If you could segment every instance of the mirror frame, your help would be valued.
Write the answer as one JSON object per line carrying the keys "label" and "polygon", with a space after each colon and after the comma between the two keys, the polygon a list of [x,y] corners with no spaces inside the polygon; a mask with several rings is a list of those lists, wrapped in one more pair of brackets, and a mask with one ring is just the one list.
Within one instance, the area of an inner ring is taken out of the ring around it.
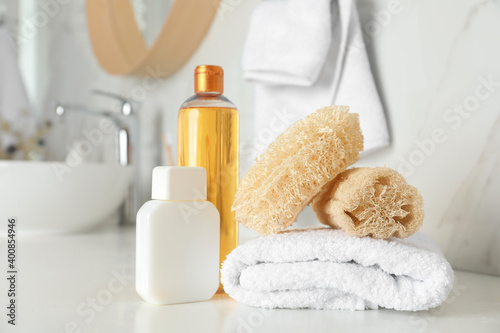
{"label": "mirror frame", "polygon": [[182,66],[190,57],[200,44],[209,28],[218,9],[220,0],[176,0],[172,5],[166,20],[152,47],[148,48],[136,22],[131,0],[87,0],[86,5],[89,34],[92,46],[99,63],[108,73],[116,75],[166,77],[172,74]]}

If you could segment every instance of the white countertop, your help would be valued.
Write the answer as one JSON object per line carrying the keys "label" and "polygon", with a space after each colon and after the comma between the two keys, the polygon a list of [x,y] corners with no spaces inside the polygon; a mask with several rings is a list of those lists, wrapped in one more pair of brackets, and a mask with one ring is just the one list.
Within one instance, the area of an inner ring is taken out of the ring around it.
{"label": "white countertop", "polygon": [[[6,313],[1,314],[1,331],[16,332],[56,333],[65,332],[204,332],[344,332],[478,332],[500,332],[500,277],[487,276],[460,271],[456,272],[457,283],[448,301],[438,308],[429,311],[415,312],[400,312],[389,310],[377,310],[353,312],[310,310],[266,310],[242,305],[224,295],[217,295],[211,301],[167,306],[155,306],[144,303],[136,293],[134,284],[135,228],[117,228],[90,233],[59,236],[29,237],[18,237],[18,275],[17,324],[15,328],[6,324]],[[0,286],[0,300],[2,310],[7,302],[6,292],[7,288],[6,279],[2,279]],[[1,268],[6,273],[5,237],[0,240]]]}

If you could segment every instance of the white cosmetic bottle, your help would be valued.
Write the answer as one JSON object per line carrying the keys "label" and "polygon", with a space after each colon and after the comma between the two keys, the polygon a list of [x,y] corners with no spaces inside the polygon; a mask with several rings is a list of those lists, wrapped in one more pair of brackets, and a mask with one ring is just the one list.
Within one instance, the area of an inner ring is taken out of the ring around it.
{"label": "white cosmetic bottle", "polygon": [[214,295],[218,287],[219,273],[219,255],[220,217],[216,207],[206,199],[206,185],[207,181],[206,170],[201,167],[156,167],[153,171],[152,199],[144,204],[137,213],[136,258],[136,289],[140,296],[147,302],[160,305],[191,302],[208,300]]}

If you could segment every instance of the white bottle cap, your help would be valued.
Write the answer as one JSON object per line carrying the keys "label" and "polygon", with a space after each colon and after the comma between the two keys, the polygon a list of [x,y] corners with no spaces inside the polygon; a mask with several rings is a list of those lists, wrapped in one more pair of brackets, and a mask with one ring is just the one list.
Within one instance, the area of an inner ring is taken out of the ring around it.
{"label": "white bottle cap", "polygon": [[161,200],[185,200],[189,201],[194,200],[207,200],[207,192],[206,188],[207,180],[206,170],[202,167],[171,167],[161,166],[154,168],[152,178],[152,199]]}

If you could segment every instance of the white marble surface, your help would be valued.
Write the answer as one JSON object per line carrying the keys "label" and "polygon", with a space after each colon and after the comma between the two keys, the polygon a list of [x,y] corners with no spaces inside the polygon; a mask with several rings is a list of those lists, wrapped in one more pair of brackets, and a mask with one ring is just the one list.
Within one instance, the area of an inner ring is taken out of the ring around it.
{"label": "white marble surface", "polygon": [[[500,190],[499,154],[500,150],[500,45],[497,41],[500,33],[500,1],[401,0],[398,13],[386,20],[374,35],[365,29],[365,35],[372,64],[389,117],[393,135],[393,146],[360,162],[364,165],[385,165],[398,169],[406,174],[408,181],[422,192],[425,202],[426,216],[423,229],[437,240],[454,267],[486,273],[500,275],[500,218],[498,213]],[[387,13],[388,1],[358,0],[360,15],[365,25]],[[439,142],[429,143],[435,131],[439,133]],[[403,166],[403,160],[413,163],[413,171]],[[495,85],[485,85],[484,80],[493,80]],[[418,146],[427,143],[427,150]]]}
{"label": "white marble surface", "polygon": [[[500,82],[500,19],[500,1],[496,0],[357,0],[373,71],[389,118],[393,139],[392,147],[363,158],[359,165],[400,167],[403,160],[418,163],[411,172],[406,172],[408,181],[421,191],[425,200],[426,217],[423,229],[438,242],[453,265],[462,269],[500,275],[500,220],[496,202],[500,194],[500,175],[498,171],[500,112],[500,87],[496,86],[489,96],[479,101],[476,110],[462,114],[451,114],[454,103],[467,104],[467,108],[474,108],[476,89],[483,95],[488,92],[481,85],[480,77]],[[96,62],[91,50],[86,29],[83,2],[66,2],[21,48],[21,61],[35,105],[41,113],[50,114],[53,99],[107,106],[89,95],[90,89],[97,88],[118,92],[141,103],[141,168],[142,200],[149,198],[150,169],[160,162],[161,142],[156,125],[163,122],[163,129],[175,137],[177,110],[182,101],[192,93],[192,69],[200,63],[216,63],[225,67],[227,96],[240,108],[242,144],[252,139],[253,88],[241,78],[241,54],[251,11],[261,0],[223,1],[224,9],[216,18],[203,43],[182,69],[169,78],[146,90],[141,79],[113,77],[103,72]],[[57,123],[50,143],[58,147],[51,157],[62,158],[67,143],[83,134],[79,123]],[[34,0],[23,0],[18,14],[29,20],[42,9]],[[298,227],[317,224],[311,209],[306,209],[297,223]],[[439,142],[425,154],[416,142],[427,142],[437,129]],[[253,238],[256,234],[242,228],[241,239]],[[242,171],[246,171],[252,161],[242,158]]]}
{"label": "white marble surface", "polygon": [[[0,332],[33,333],[90,332],[94,333],[131,332],[143,333],[158,332],[208,333],[213,332],[243,333],[256,332],[398,332],[472,332],[491,333],[500,331],[500,278],[472,273],[456,272],[457,281],[450,297],[441,307],[427,311],[413,312],[400,312],[389,310],[378,310],[351,312],[345,311],[301,310],[266,310],[242,305],[225,296],[217,296],[208,302],[163,306],[150,305],[142,301],[135,291],[134,281],[135,251],[135,229],[130,228],[114,228],[93,233],[37,238],[18,237],[18,293],[17,324],[15,328],[8,326],[2,308]],[[0,304],[6,304],[6,283],[3,277],[0,281]],[[0,238],[0,257],[4,258],[6,246],[4,238]],[[5,273],[5,261],[1,260],[0,269]]]}

